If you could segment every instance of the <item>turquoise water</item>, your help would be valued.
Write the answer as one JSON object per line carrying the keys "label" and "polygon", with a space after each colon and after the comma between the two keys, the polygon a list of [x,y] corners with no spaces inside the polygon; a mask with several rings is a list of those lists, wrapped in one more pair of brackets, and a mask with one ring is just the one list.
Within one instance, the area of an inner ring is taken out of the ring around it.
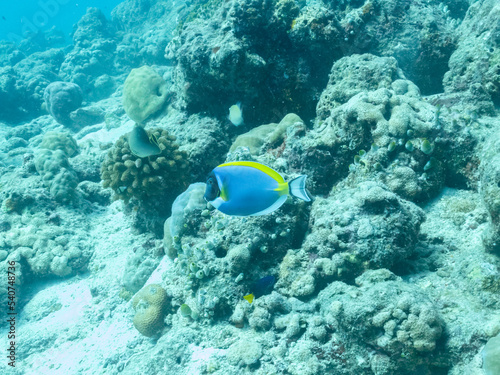
{"label": "turquoise water", "polygon": [[442,375],[500,375],[500,0],[2,0],[0,7],[0,309],[1,375]]}
{"label": "turquoise water", "polygon": [[28,33],[34,33],[47,30],[53,27],[62,31],[67,38],[71,32],[75,23],[85,14],[87,7],[97,7],[108,17],[115,6],[122,2],[122,0],[106,0],[102,1],[90,0],[71,1],[69,0],[27,0],[29,1],[11,2],[0,4],[0,40],[7,40],[17,42]]}

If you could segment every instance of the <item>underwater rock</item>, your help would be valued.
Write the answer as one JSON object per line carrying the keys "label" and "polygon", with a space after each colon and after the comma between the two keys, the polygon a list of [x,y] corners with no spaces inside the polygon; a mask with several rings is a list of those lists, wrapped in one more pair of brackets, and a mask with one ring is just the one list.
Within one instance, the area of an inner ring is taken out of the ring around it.
{"label": "underwater rock", "polygon": [[256,366],[262,355],[262,347],[257,341],[252,339],[248,337],[245,337],[240,340],[234,343],[229,347],[227,356],[229,363],[243,367],[246,366]]}
{"label": "underwater rock", "polygon": [[[443,321],[434,304],[417,286],[403,282],[400,278],[385,270],[367,271],[355,280],[359,287],[349,286],[339,282],[334,282],[328,285],[317,297],[327,322],[333,322],[338,330],[341,340],[360,340],[364,343],[369,344],[393,358],[398,357],[402,360],[390,360],[390,368],[393,373],[399,373],[414,369],[431,367],[436,358],[431,355],[438,350],[438,341],[442,336],[444,327]],[[360,319],[365,323],[359,325],[355,323]],[[404,352],[404,358],[399,356]]]}
{"label": "underwater rock", "polygon": [[[434,106],[422,98],[417,87],[410,81],[399,79],[392,59],[356,55],[340,59],[332,68],[332,77],[340,77],[342,70],[335,69],[348,66],[355,72],[364,72],[366,59],[374,69],[389,72],[382,81],[387,88],[380,88],[373,91],[360,91],[343,104],[339,104],[345,99],[335,95],[336,85],[340,85],[339,92],[345,92],[342,81],[326,87],[317,109],[327,118],[317,120],[312,130],[306,133],[305,137],[288,137],[284,152],[293,167],[300,168],[312,179],[310,188],[313,193],[326,194],[333,185],[348,174],[354,179],[360,181],[371,179],[379,181],[406,199],[416,202],[423,201],[437,195],[445,183],[463,188],[475,185],[477,180],[471,169],[478,168],[474,151],[477,140],[468,127],[473,121],[470,116],[457,112],[442,110],[440,106]],[[363,87],[367,86],[362,73],[353,74],[349,92],[356,93],[356,86]],[[378,84],[373,81],[373,88]]]}
{"label": "underwater rock", "polygon": [[167,117],[160,119],[158,125],[176,137],[180,150],[186,152],[191,166],[191,171],[194,181],[205,181],[207,176],[211,170],[221,163],[225,158],[231,144],[232,131],[230,129],[235,128],[226,121],[220,121],[214,118],[199,114],[190,115],[182,114],[173,118]]}
{"label": "underwater rock", "polygon": [[83,181],[78,184],[78,188],[81,193],[82,197],[90,202],[96,203],[102,206],[108,205],[111,201],[111,192],[108,190],[102,188],[101,184],[96,182],[90,181]]}
{"label": "underwater rock", "polygon": [[98,40],[112,38],[113,36],[113,31],[112,27],[108,22],[105,16],[101,10],[95,7],[88,7],[85,14],[78,22],[72,36],[73,41],[75,48],[86,48],[91,47],[93,43]]}
{"label": "underwater rock", "polygon": [[66,54],[60,66],[59,75],[63,80],[77,84],[81,87],[86,100],[100,100],[108,97],[114,90],[114,82],[106,79],[106,75],[109,76],[115,74],[114,61],[117,41],[115,40],[115,36],[104,15],[99,9],[92,7],[88,7],[86,13],[78,23],[73,35],[73,39],[75,44],[74,48]]}
{"label": "underwater rock", "polygon": [[3,104],[0,108],[0,120],[4,121],[11,124],[17,124],[23,121],[28,121],[42,114],[41,108],[44,98],[44,88],[52,82],[59,80],[58,71],[61,63],[64,58],[64,52],[60,49],[51,49],[47,51],[33,53],[33,54],[22,59],[13,66],[7,66],[0,68],[0,72],[2,77],[0,81],[0,100]]}
{"label": "underwater rock", "polygon": [[483,368],[486,374],[487,375],[494,375],[500,371],[500,335],[489,339],[482,352],[483,360]]}
{"label": "underwater rock", "polygon": [[[458,30],[459,40],[457,48],[451,56],[449,63],[449,69],[445,75],[443,83],[446,93],[472,93],[476,92],[483,93],[483,95],[461,95],[480,113],[491,115],[495,112],[494,105],[498,106],[500,102],[500,47],[500,28],[498,24],[499,10],[498,3],[494,0],[488,0],[481,3],[476,3],[471,6]],[[487,99],[483,100],[485,95]]]}
{"label": "underwater rock", "polygon": [[[317,199],[313,204],[311,215],[310,232],[306,237],[303,246],[306,251],[322,258],[331,258],[335,263],[335,272],[330,272],[332,277],[352,277],[360,272],[365,268],[389,268],[398,262],[407,258],[413,254],[419,231],[420,225],[424,219],[424,213],[419,207],[410,202],[405,201],[382,186],[372,182],[365,182],[353,189],[347,188],[336,190],[326,199]],[[321,273],[313,272],[313,267],[306,258],[303,267],[310,270],[317,278]]]}
{"label": "underwater rock", "polygon": [[134,249],[134,253],[128,258],[123,272],[121,284],[131,293],[136,293],[142,288],[152,273],[158,265],[163,254],[163,250],[151,238],[141,246]]}
{"label": "underwater rock", "polygon": [[[337,32],[338,24],[332,15],[322,16],[321,9],[314,14],[321,20],[311,20],[297,33],[306,34],[291,39],[294,20],[299,14],[299,7],[292,1],[273,2],[259,0],[250,2],[238,1],[224,3],[212,13],[210,19],[203,19],[203,13],[200,8],[198,22],[187,23],[178,37],[174,38],[166,49],[167,58],[175,60],[182,75],[176,75],[176,85],[183,90],[182,97],[190,112],[208,111],[211,115],[220,116],[227,114],[227,108],[240,99],[246,108],[259,108],[259,111],[245,111],[245,121],[247,125],[267,123],[281,119],[286,113],[299,113],[305,120],[314,116],[315,96],[326,81],[328,72],[324,67],[334,60],[328,52],[335,51],[335,57],[342,53],[336,42],[342,40]],[[313,40],[308,33],[313,23],[320,38]],[[304,52],[305,47],[314,53]],[[198,18],[194,9],[193,17]]]}
{"label": "underwater rock", "polygon": [[480,194],[484,202],[489,214],[489,224],[483,234],[483,242],[486,249],[500,256],[500,150],[499,135],[495,132],[485,144],[481,153],[480,178]]}
{"label": "underwater rock", "polygon": [[83,100],[83,96],[81,88],[76,84],[68,82],[62,82],[53,82],[46,87],[44,94],[44,100],[47,110],[57,122],[63,125],[68,126],[72,125],[72,121],[69,114],[80,107]]}
{"label": "underwater rock", "polygon": [[340,105],[347,103],[352,97],[361,92],[372,91],[382,88],[390,89],[393,82],[399,78],[401,78],[396,60],[391,57],[379,57],[369,54],[364,54],[337,60],[332,66],[329,78],[328,84],[322,93],[316,108],[316,112],[319,120],[326,120],[330,115],[332,110]]}
{"label": "underwater rock", "polygon": [[100,108],[96,106],[87,106],[89,107],[80,108],[70,113],[70,118],[73,126],[77,129],[79,129],[104,122],[105,118],[105,112]]}

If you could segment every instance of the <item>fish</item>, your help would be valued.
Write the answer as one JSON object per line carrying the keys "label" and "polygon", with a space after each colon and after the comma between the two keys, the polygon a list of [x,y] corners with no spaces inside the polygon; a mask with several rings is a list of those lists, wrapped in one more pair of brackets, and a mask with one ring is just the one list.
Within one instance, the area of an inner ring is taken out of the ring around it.
{"label": "fish", "polygon": [[142,126],[136,125],[133,129],[128,135],[128,141],[132,154],[138,157],[146,157],[161,154],[161,150],[158,145],[158,141],[156,139],[152,134],[151,138]]}
{"label": "fish", "polygon": [[241,102],[236,103],[238,104],[232,105],[229,109],[229,113],[228,118],[231,122],[233,125],[238,126],[242,125],[244,122],[241,107]]}
{"label": "fish", "polygon": [[276,278],[272,275],[266,276],[256,281],[251,285],[250,289],[251,293],[242,297],[250,303],[252,303],[254,299],[258,298],[264,295],[270,294],[272,291],[276,282]]}
{"label": "fish", "polygon": [[265,215],[275,211],[286,201],[289,195],[310,203],[311,199],[305,187],[307,175],[302,175],[286,183],[280,174],[269,167],[258,162],[244,161],[223,163],[212,170],[207,179],[204,199],[222,213],[232,216],[256,216]]}

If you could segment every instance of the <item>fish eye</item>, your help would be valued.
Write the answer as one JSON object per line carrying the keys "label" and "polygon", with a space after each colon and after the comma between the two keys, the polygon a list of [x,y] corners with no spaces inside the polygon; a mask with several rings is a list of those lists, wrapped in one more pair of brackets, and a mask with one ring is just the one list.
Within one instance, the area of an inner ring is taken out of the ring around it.
{"label": "fish eye", "polygon": [[218,185],[215,180],[212,176],[207,177],[206,186],[207,184],[206,189],[204,196],[205,200],[210,201],[214,200],[215,199],[220,196],[220,191]]}

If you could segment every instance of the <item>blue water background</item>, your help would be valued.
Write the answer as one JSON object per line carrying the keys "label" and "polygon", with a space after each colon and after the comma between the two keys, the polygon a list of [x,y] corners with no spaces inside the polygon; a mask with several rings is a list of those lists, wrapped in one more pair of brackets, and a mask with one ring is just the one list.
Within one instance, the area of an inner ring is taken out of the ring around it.
{"label": "blue water background", "polygon": [[0,5],[0,40],[8,40],[17,42],[24,36],[23,32],[30,32],[47,30],[54,26],[63,32],[68,41],[70,41],[69,36],[74,26],[85,13],[88,7],[98,7],[109,19],[112,9],[124,0],[1,0]]}

